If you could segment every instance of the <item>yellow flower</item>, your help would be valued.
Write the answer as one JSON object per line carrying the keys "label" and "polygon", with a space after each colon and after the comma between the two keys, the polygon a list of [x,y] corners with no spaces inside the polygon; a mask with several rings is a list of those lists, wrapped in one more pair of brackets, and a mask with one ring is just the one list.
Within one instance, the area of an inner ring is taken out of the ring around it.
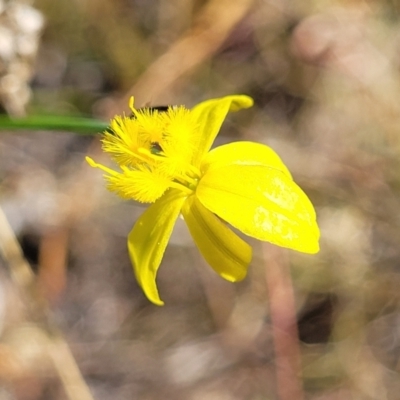
{"label": "yellow flower", "polygon": [[319,249],[319,231],[313,206],[306,195],[293,181],[290,173],[277,154],[267,146],[251,142],[234,142],[209,151],[228,112],[250,107],[253,103],[252,99],[243,95],[234,95],[202,102],[190,110],[184,107],[170,107],[165,113],[154,109],[135,109],[131,100],[132,117],[118,116],[112,120],[109,130],[105,132],[102,140],[104,152],[110,153],[120,168],[120,173],[86,158],[90,165],[101,169],[107,173],[108,188],[124,198],[152,204],[136,222],[128,237],[128,249],[137,280],[148,298],[155,304],[162,305],[156,285],[156,275],[176,220],[181,213],[202,256],[218,274],[229,281],[239,281],[245,277],[252,255],[252,248],[228,227],[228,223],[249,236],[306,253],[316,253]]}

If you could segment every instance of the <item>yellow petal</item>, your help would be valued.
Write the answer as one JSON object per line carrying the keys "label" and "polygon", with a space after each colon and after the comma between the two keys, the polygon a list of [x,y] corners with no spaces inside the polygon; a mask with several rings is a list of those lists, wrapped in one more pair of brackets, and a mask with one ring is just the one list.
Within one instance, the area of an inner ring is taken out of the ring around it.
{"label": "yellow petal", "polygon": [[196,191],[197,196],[204,206],[235,227],[250,236],[282,246],[307,253],[316,253],[319,249],[319,231],[313,206],[303,191],[284,173],[276,169],[263,166],[230,165],[216,169],[210,169],[200,181]]}
{"label": "yellow petal", "polygon": [[250,246],[239,237],[218,218],[204,207],[195,196],[190,196],[183,205],[182,209],[182,213],[191,234],[196,244],[203,256],[213,269],[221,276],[227,280],[232,282],[242,280],[246,275],[248,266],[251,260],[252,254],[252,250]]}
{"label": "yellow petal", "polygon": [[237,111],[243,108],[248,108],[253,105],[253,101],[250,97],[243,95],[233,95],[221,98],[208,100],[199,104],[192,109],[192,113],[195,119],[197,128],[197,142],[194,147],[196,150],[193,160],[193,165],[198,166],[205,154],[209,151],[220,128],[226,116],[229,111]]}
{"label": "yellow petal", "polygon": [[185,199],[179,191],[170,189],[167,193],[147,209],[136,222],[128,237],[128,250],[138,283],[142,288],[149,300],[158,305],[164,305],[159,296],[156,284],[156,275],[175,223]]}
{"label": "yellow petal", "polygon": [[201,170],[203,174],[208,170],[230,165],[259,165],[276,169],[284,173],[291,178],[291,174],[276,152],[269,147],[265,145],[257,143],[244,141],[242,142],[235,142],[225,145],[217,147],[209,152],[204,158],[201,166]]}

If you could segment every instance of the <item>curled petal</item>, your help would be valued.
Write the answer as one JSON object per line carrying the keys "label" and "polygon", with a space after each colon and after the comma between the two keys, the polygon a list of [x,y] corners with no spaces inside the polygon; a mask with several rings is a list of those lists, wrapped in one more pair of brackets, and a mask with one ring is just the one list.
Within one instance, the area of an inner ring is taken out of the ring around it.
{"label": "curled petal", "polygon": [[128,250],[137,280],[149,300],[158,305],[164,305],[159,296],[156,284],[156,275],[171,234],[185,198],[182,193],[176,190],[170,189],[167,193],[147,209],[136,222],[128,237]]}
{"label": "curled petal", "polygon": [[215,169],[210,169],[203,177],[199,183],[196,192],[199,199],[205,207],[247,235],[285,247],[307,253],[316,253],[319,249],[319,231],[316,221],[315,211],[310,201],[303,191],[285,174],[277,169],[259,165],[232,165]]}
{"label": "curled petal", "polygon": [[182,209],[182,213],[191,234],[196,244],[204,258],[217,273],[227,280],[232,282],[242,280],[246,275],[248,266],[251,260],[252,254],[252,250],[250,246],[239,237],[217,217],[205,208],[198,200],[195,196],[190,196],[183,205]]}
{"label": "curled petal", "polygon": [[193,160],[193,165],[198,166],[202,159],[211,147],[215,139],[226,116],[229,111],[237,111],[243,108],[248,108],[253,105],[253,101],[250,97],[243,95],[233,95],[221,98],[208,100],[199,104],[192,109],[192,114],[196,123],[197,131],[197,142],[194,148],[196,149]]}
{"label": "curled petal", "polygon": [[203,160],[201,167],[203,174],[207,172],[210,169],[214,169],[230,165],[258,165],[277,169],[291,178],[291,174],[276,152],[269,147],[265,145],[253,142],[241,141],[243,142],[235,142],[217,147],[208,153]]}

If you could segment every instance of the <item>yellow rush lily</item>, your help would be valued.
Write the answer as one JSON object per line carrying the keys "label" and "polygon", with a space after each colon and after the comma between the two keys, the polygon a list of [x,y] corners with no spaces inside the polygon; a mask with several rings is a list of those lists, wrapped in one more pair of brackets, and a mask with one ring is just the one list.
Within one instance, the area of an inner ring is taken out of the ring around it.
{"label": "yellow rush lily", "polygon": [[165,112],[155,109],[135,109],[132,98],[130,104],[133,116],[116,116],[102,138],[103,150],[111,155],[120,168],[119,173],[86,157],[89,164],[105,171],[109,189],[124,198],[152,204],[136,222],[128,237],[128,249],[137,280],[150,301],[158,305],[164,304],[160,298],[156,284],[156,275],[176,220],[181,213],[202,256],[218,274],[232,282],[245,278],[252,255],[252,248],[229,228],[226,222],[249,236],[306,253],[316,253],[319,249],[319,231],[313,206],[305,194],[293,180],[290,173],[277,154],[267,146],[251,142],[235,142],[209,150],[228,112],[251,107],[254,101],[246,95],[234,95],[203,102],[191,109],[181,106],[168,108]]}

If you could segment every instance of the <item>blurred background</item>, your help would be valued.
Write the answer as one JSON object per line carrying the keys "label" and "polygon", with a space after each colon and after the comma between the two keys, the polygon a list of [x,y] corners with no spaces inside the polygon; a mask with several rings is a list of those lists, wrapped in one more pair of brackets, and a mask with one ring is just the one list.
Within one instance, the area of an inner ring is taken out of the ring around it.
{"label": "blurred background", "polygon": [[[291,400],[282,397],[270,304],[272,290],[267,271],[272,258],[278,258],[291,271],[299,337],[300,364],[296,367],[302,388],[297,398],[316,400],[400,400],[400,3],[396,0],[307,1],[263,0],[0,0],[0,97],[2,113],[17,117],[28,115],[86,116],[108,121],[114,114],[127,112],[127,99],[134,94],[137,106],[183,104],[190,107],[205,99],[237,93],[249,94],[255,101],[254,108],[229,115],[215,144],[247,139],[267,144],[279,154],[316,207],[322,235],[320,254],[312,256],[274,248],[249,239],[255,251],[248,277],[241,283],[231,285],[212,272],[201,258],[181,220],[177,224],[158,275],[158,284],[165,307],[154,306],[144,297],[133,276],[126,248],[126,236],[144,208],[107,192],[100,171],[92,169],[83,161],[86,153],[107,164],[97,137],[58,132],[0,132],[0,204],[35,274],[37,294],[27,294],[14,278],[9,260],[3,255],[0,259],[0,400],[73,399],[68,391],[76,364],[84,378],[75,387],[88,387],[94,399]],[[45,323],[31,307],[43,296],[47,301]],[[56,359],[66,343],[74,358]],[[52,328],[59,332],[64,344],[55,343]]]}

